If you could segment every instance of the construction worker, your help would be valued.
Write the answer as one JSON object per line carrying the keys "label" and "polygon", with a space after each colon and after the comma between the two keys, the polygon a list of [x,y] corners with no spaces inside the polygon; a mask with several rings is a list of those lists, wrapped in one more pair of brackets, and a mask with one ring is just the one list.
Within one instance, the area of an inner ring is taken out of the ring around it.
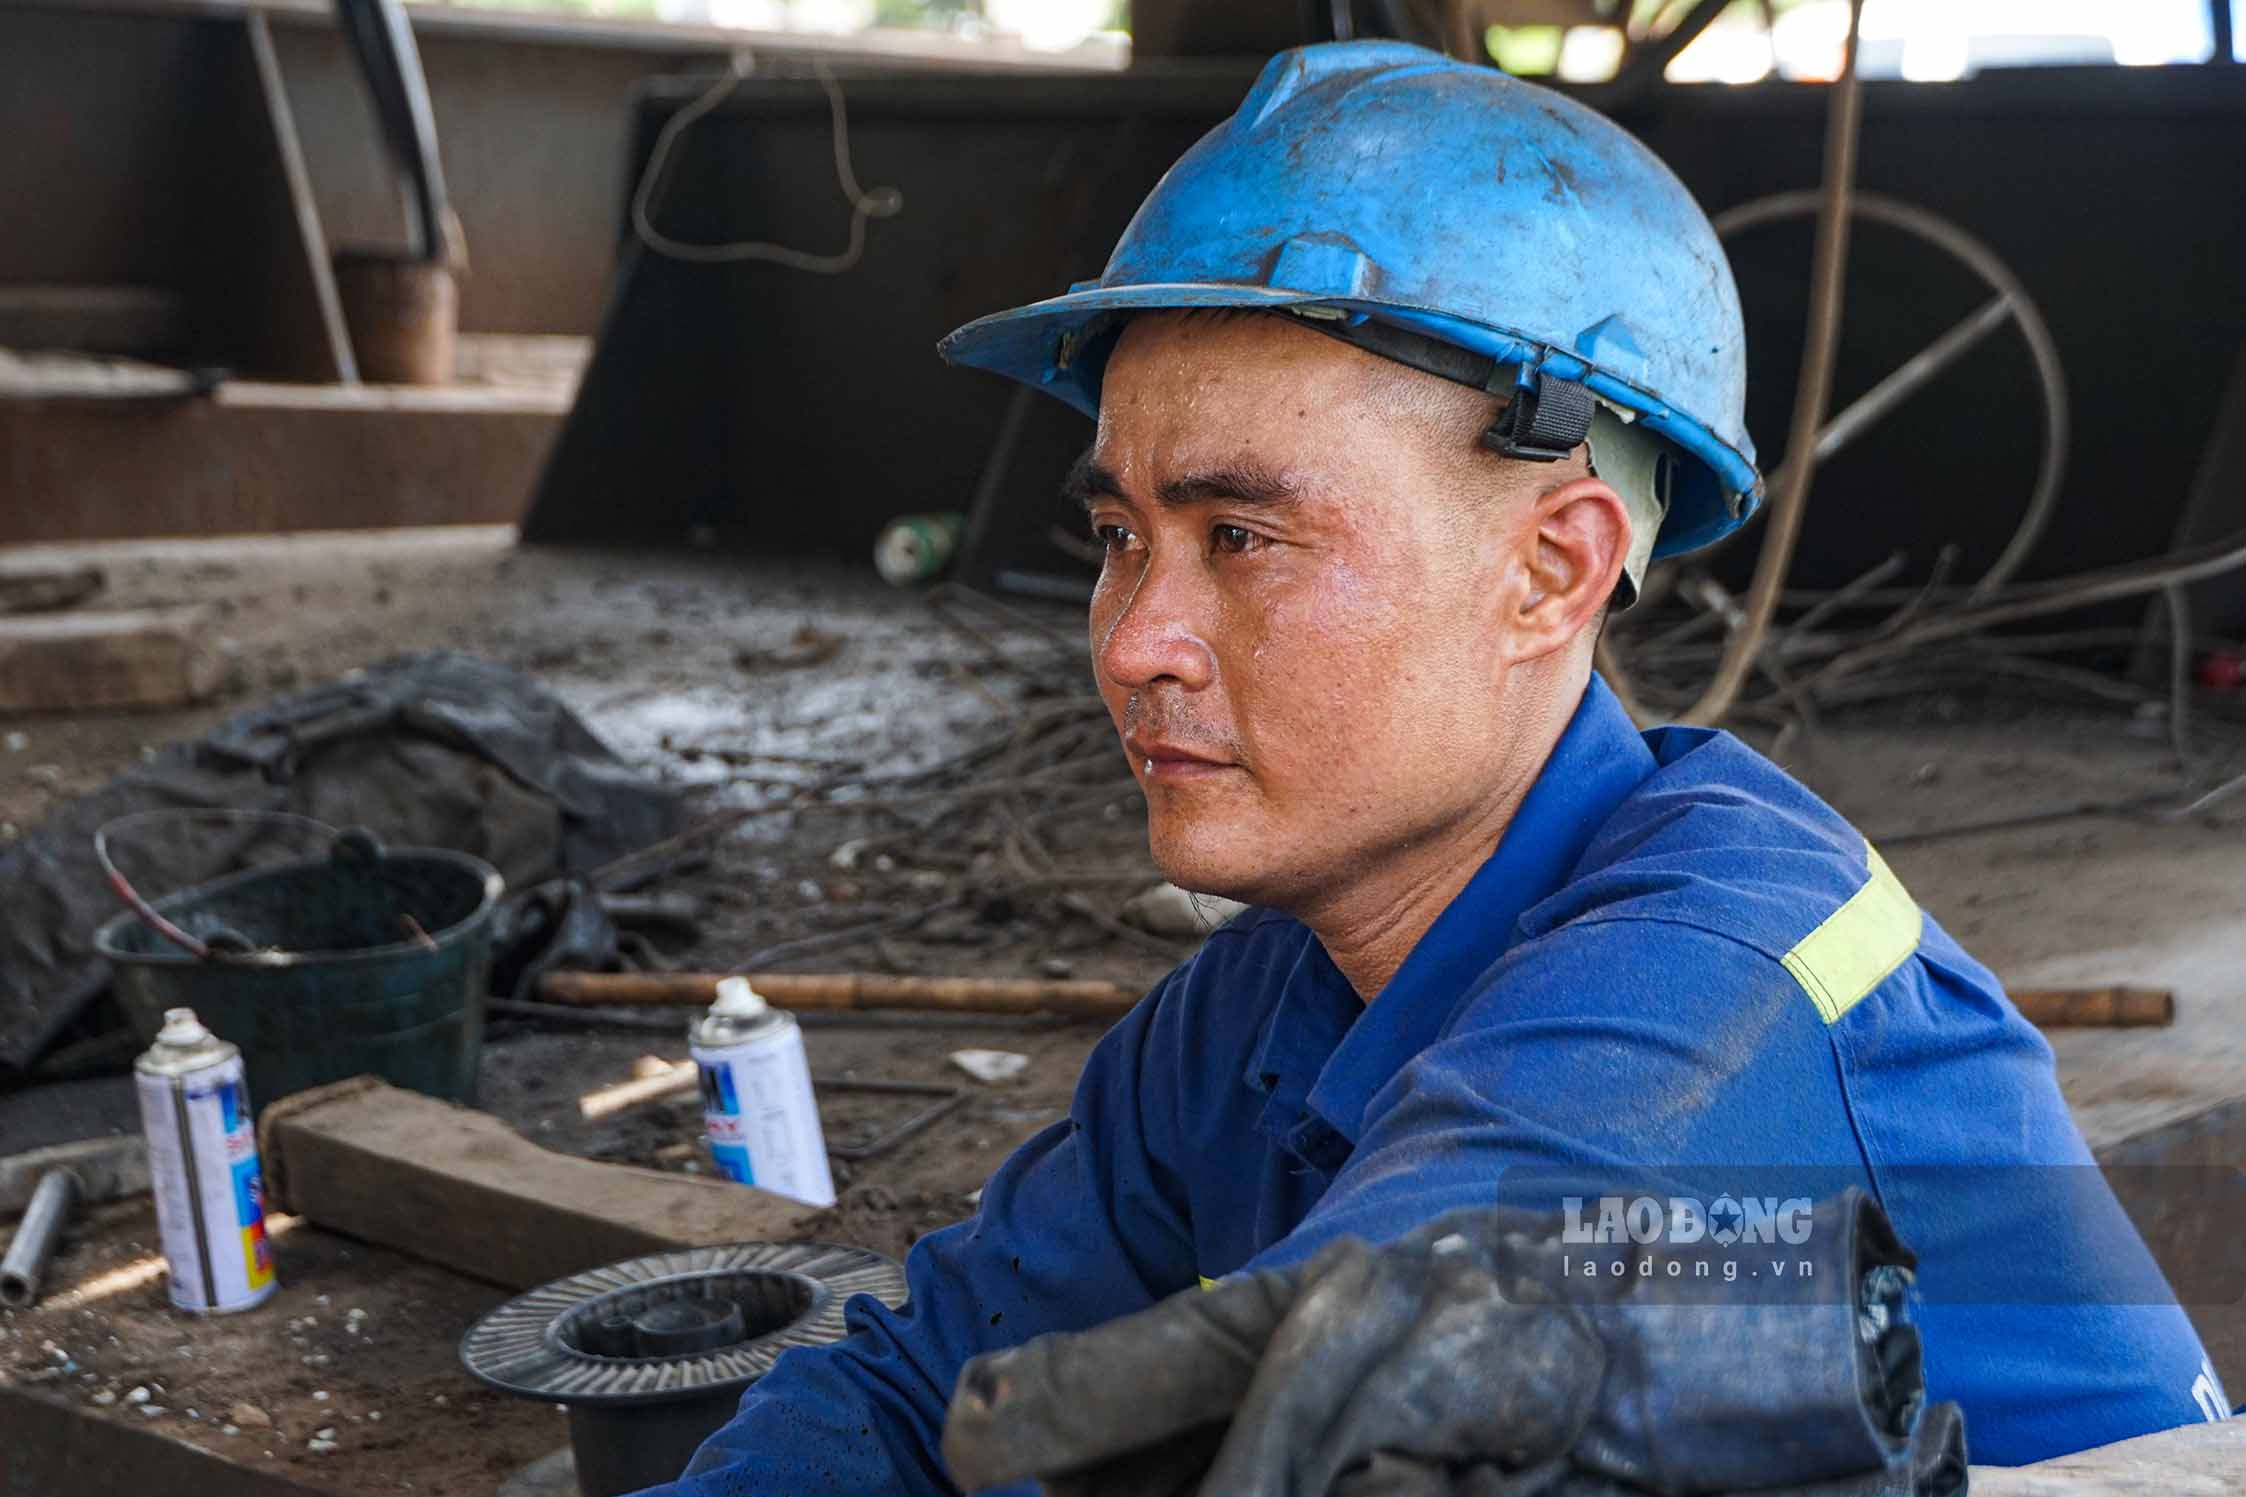
{"label": "construction worker", "polygon": [[1067,1118],[1032,1139],[988,1181],[977,1215],[912,1249],[907,1307],[854,1306],[849,1340],[784,1356],[668,1493],[948,1492],[937,1450],[946,1402],[968,1358],[1042,1333],[1088,1328],[1239,1270],[1298,1263],[1342,1235],[1386,1242],[1455,1207],[1569,1204],[1586,1233],[1626,1224],[1645,1192],[1717,1232],[1853,1184],[1872,1194],[1916,1253],[1928,1398],[1961,1403],[1974,1460],[2016,1464],[2229,1412],[2193,1329],[2101,1178],[2061,1101],[2046,1043],[1843,819],[1772,764],[1720,731],[1635,728],[1591,665],[1602,615],[1631,601],[1649,558],[1698,548],[1738,527],[1761,496],[1743,413],[1742,315],[1720,244],[1685,188],[1621,128],[1555,93],[1399,43],[1312,46],[1275,57],[1233,117],[1182,157],[1141,207],[1098,282],[970,324],[944,340],[946,358],[1036,384],[1098,419],[1097,438],[1069,482],[1106,554],[1089,617],[1097,681],[1147,798],[1152,854],[1174,883],[1250,903],[1097,1045]]}

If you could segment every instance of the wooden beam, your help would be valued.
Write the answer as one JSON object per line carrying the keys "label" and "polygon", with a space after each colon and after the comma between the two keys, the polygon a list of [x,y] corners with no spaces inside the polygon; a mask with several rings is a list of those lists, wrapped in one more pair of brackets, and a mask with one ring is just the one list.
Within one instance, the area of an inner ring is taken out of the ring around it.
{"label": "wooden beam", "polygon": [[68,711],[184,705],[208,696],[219,683],[221,667],[211,639],[211,615],[200,607],[124,611],[82,611],[0,618],[0,711]]}
{"label": "wooden beam", "polygon": [[[874,973],[751,974],[751,985],[778,1008],[808,1010],[843,1010],[876,1008],[1005,1014],[1057,1013],[1104,1019],[1119,1018],[1137,1002],[1139,995],[1108,981],[953,977],[905,977]],[[663,1006],[705,1006],[714,1001],[718,983],[730,974],[715,972],[619,973],[553,972],[540,979],[539,994],[545,1001],[573,1005]]]}
{"label": "wooden beam", "polygon": [[267,1108],[258,1125],[268,1196],[274,1209],[300,1215],[322,1227],[401,1250],[478,1278],[521,1290],[621,1259],[669,1248],[802,1238],[819,1211],[751,1187],[582,1159],[542,1150],[487,1114],[363,1077],[283,1099]]}
{"label": "wooden beam", "polygon": [[166,288],[132,285],[43,284],[39,285],[0,285],[0,345],[27,350],[67,350],[153,358],[175,353],[184,346],[186,319],[182,297]]}
{"label": "wooden beam", "polygon": [[0,544],[512,522],[517,519],[567,400],[458,385],[447,390],[237,383],[221,386],[216,397],[159,407],[153,402],[0,404]]}
{"label": "wooden beam", "polygon": [[68,1493],[159,1492],[191,1497],[329,1497],[329,1485],[306,1486],[274,1470],[253,1468],[125,1420],[124,1404],[104,1414],[72,1395],[48,1396],[0,1382],[0,1430],[5,1430],[5,1462],[0,1467],[10,1493]]}

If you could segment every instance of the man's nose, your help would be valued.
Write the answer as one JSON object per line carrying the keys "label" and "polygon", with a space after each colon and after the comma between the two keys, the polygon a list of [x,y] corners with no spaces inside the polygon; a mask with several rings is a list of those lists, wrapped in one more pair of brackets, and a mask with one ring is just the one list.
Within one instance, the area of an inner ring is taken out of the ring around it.
{"label": "man's nose", "polygon": [[1207,686],[1215,676],[1215,660],[1206,638],[1207,600],[1199,596],[1192,566],[1151,558],[1119,599],[1094,601],[1095,660],[1102,677],[1136,691],[1166,678],[1191,691]]}

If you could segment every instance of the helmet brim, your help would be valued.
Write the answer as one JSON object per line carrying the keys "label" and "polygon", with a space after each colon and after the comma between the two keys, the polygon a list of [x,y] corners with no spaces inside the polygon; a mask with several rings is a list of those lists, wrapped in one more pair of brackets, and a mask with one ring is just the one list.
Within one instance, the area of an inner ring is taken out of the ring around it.
{"label": "helmet brim", "polygon": [[950,364],[995,373],[1045,391],[1096,420],[1106,360],[1130,313],[1203,309],[1298,311],[1315,307],[1336,316],[1371,316],[1428,333],[1501,362],[1534,363],[1548,372],[1583,383],[1604,401],[1676,448],[1683,459],[1669,513],[1652,554],[1657,558],[1694,550],[1735,529],[1761,504],[1762,485],[1753,460],[1720,440],[1701,422],[1590,363],[1509,330],[1466,321],[1438,311],[1257,284],[1193,282],[1079,286],[1065,294],[978,318],[942,338],[937,351]]}

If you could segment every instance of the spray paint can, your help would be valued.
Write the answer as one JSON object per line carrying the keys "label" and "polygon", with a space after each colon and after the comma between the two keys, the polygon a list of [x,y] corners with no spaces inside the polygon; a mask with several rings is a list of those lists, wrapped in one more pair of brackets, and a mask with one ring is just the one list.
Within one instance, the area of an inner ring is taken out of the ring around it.
{"label": "spray paint can", "polygon": [[728,1178],[820,1207],[834,1204],[835,1195],[800,1028],[791,1015],[772,1009],[743,976],[720,980],[714,1005],[689,1028],[690,1053],[697,1067],[708,1139],[719,1170]]}
{"label": "spray paint can", "polygon": [[179,1309],[200,1313],[226,1313],[248,1309],[268,1299],[278,1287],[264,1221],[264,1187],[239,1048],[210,1034],[190,1008],[169,1009],[155,1044],[136,1061],[135,1073],[161,1241],[170,1270],[170,1298]]}

